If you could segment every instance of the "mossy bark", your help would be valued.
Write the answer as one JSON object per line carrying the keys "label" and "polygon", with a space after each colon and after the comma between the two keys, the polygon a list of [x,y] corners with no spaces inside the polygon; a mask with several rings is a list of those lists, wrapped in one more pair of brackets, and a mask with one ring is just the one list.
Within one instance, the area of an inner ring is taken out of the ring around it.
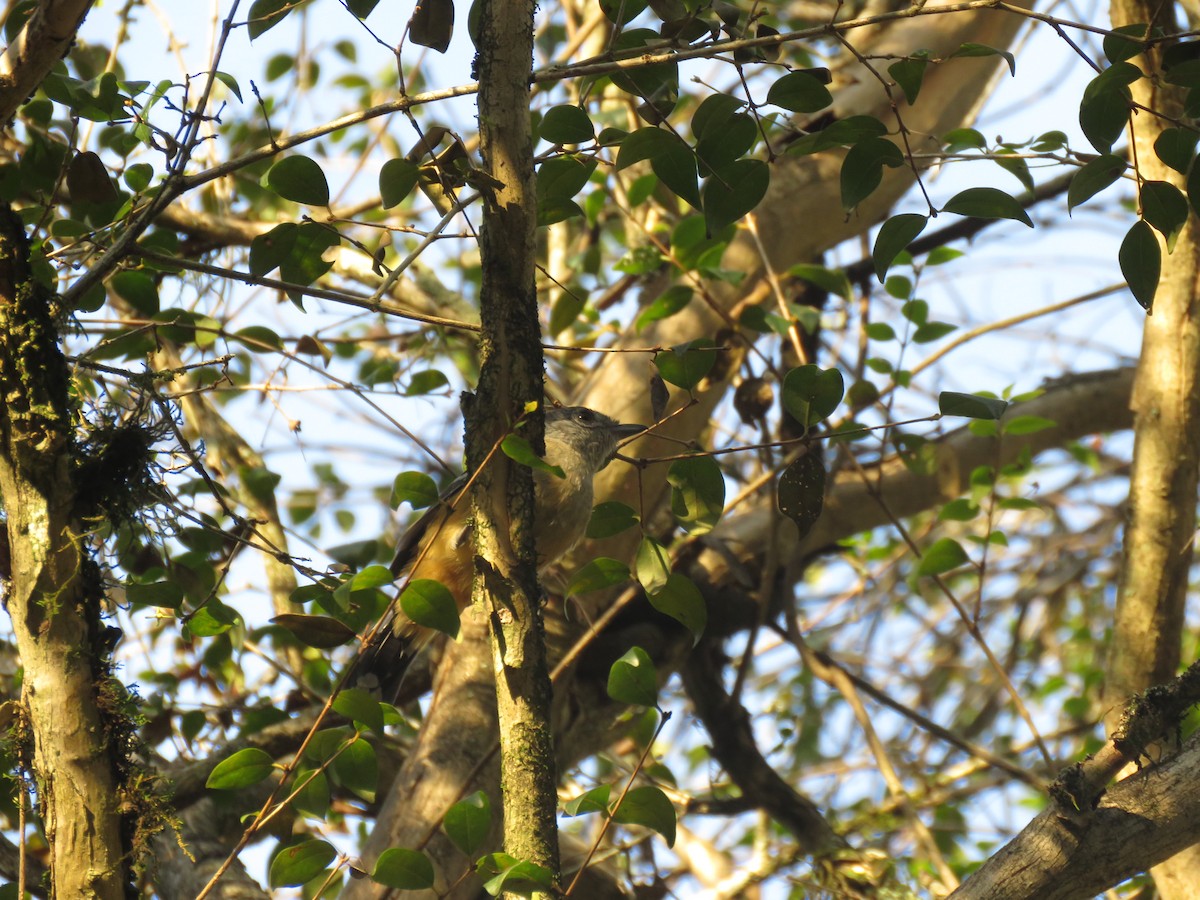
{"label": "mossy bark", "polygon": [[0,209],[0,495],[5,513],[11,565],[5,597],[23,667],[22,697],[31,745],[38,804],[49,844],[51,896],[61,898],[120,898],[125,896],[129,862],[123,840],[116,760],[121,748],[110,736],[102,708],[104,680],[99,581],[83,553],[83,530],[76,514],[72,473],[73,421],[68,395],[68,369],[59,345],[52,297],[30,274],[27,243],[20,220],[6,207]]}
{"label": "mossy bark", "polygon": [[[537,204],[529,113],[529,82],[532,65],[534,4],[528,0],[485,0],[481,7],[477,71],[481,85],[478,104],[482,153],[487,179],[481,239],[482,284],[481,297],[481,373],[477,397],[468,410],[468,458],[474,470],[530,402],[542,402],[543,365],[535,283],[535,233]],[[497,685],[505,851],[515,858],[542,866],[558,878],[559,862],[556,823],[556,772],[550,722],[550,696],[533,535],[533,485],[530,471],[501,457],[487,467],[474,493],[478,561],[475,599],[488,611],[493,633],[493,662]],[[522,431],[538,451],[543,450],[541,415],[536,415]]]}

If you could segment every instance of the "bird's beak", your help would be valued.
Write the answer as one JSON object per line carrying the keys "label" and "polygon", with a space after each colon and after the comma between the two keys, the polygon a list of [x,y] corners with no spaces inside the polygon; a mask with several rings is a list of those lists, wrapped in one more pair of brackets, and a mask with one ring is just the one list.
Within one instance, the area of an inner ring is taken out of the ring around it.
{"label": "bird's beak", "polygon": [[646,431],[648,427],[638,424],[618,424],[611,426],[610,431],[618,441],[638,435]]}

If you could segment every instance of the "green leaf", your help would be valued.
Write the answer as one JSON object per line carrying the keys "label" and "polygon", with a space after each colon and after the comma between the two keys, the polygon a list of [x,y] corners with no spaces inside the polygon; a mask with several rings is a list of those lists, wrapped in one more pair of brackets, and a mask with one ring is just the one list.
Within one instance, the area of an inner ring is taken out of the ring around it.
{"label": "green leaf", "polygon": [[[537,195],[539,207],[538,225],[549,225],[574,215],[582,215],[582,210],[571,200],[586,184],[598,162],[593,158],[570,154],[546,160],[537,170]],[[574,211],[567,215],[556,216],[572,207]]]}
{"label": "green leaf", "polygon": [[288,257],[295,244],[298,233],[298,226],[294,223],[282,223],[263,234],[256,236],[251,242],[249,258],[249,269],[251,274],[257,277],[265,275],[282,264]]}
{"label": "green leaf", "polygon": [[1011,52],[972,42],[964,42],[957,50],[950,54],[948,58],[971,58],[995,56],[1000,56],[1007,62],[1010,69],[1010,74],[1015,77],[1015,57]]}
{"label": "green leaf", "polygon": [[592,140],[595,136],[594,127],[586,111],[576,105],[558,105],[547,110],[543,116],[540,125],[540,135],[543,140],[555,145],[581,144]]}
{"label": "green leaf", "polygon": [[476,864],[476,873],[484,882],[484,890],[492,896],[498,896],[505,892],[527,896],[540,891],[548,891],[553,887],[554,879],[550,870],[527,861],[518,860],[504,853],[494,853],[482,857]]}
{"label": "green leaf", "polygon": [[607,684],[608,697],[619,703],[649,707],[656,707],[658,687],[656,669],[648,655],[641,647],[633,646],[611,666]]}
{"label": "green leaf", "polygon": [[987,145],[987,140],[983,134],[974,128],[958,128],[945,133],[942,138],[946,146],[945,150],[949,153],[958,152],[965,149],[985,149]]}
{"label": "green leaf", "polygon": [[1134,297],[1143,308],[1151,311],[1161,272],[1161,249],[1151,227],[1144,220],[1139,220],[1131,228],[1123,240],[1118,257],[1121,270]]}
{"label": "green leaf", "polygon": [[647,592],[652,592],[664,587],[671,573],[671,564],[669,554],[664,546],[651,537],[645,536],[639,544],[635,559],[635,574],[638,581]]}
{"label": "green leaf", "polygon": [[160,306],[158,290],[154,278],[143,270],[124,270],[113,275],[109,282],[109,286],[115,293],[138,313],[147,318],[159,312]]}
{"label": "green leaf", "polygon": [[303,885],[324,871],[337,856],[337,850],[326,841],[313,839],[280,850],[271,861],[269,869],[269,886],[274,888]]}
{"label": "green leaf", "polygon": [[1196,154],[1196,149],[1200,136],[1190,129],[1172,127],[1163,130],[1154,143],[1155,153],[1162,162],[1181,174],[1187,173]]}
{"label": "green leaf", "polygon": [[925,71],[929,60],[923,56],[917,55],[912,58],[904,59],[898,61],[889,66],[888,72],[901,88],[909,105],[914,104],[920,91]]}
{"label": "green leaf", "polygon": [[291,802],[294,808],[303,815],[322,821],[328,815],[330,799],[329,782],[323,771],[305,767],[301,767],[297,769],[294,789],[296,793]]}
{"label": "green leaf", "polygon": [[938,521],[968,521],[980,514],[980,507],[973,501],[968,498],[958,498],[944,505],[939,512]]}
{"label": "green leaf", "polygon": [[942,211],[965,216],[987,219],[1012,219],[1023,223],[1032,228],[1033,222],[1018,201],[1010,195],[998,189],[985,187],[976,187],[961,191],[948,201]]}
{"label": "green leaf", "polygon": [[241,102],[243,99],[239,83],[232,75],[221,71],[212,72],[215,79],[221,83]]}
{"label": "green leaf", "polygon": [[299,155],[294,155],[283,158],[273,165],[266,175],[266,185],[285,199],[312,206],[328,206],[330,198],[329,187],[321,167],[311,158]]}
{"label": "green leaf", "polygon": [[179,610],[182,606],[184,595],[183,588],[175,581],[162,581],[147,584],[135,583],[128,583],[125,590],[127,602],[136,606],[151,606]]}
{"label": "green leaf", "polygon": [[1089,161],[1074,175],[1068,188],[1068,211],[1072,210],[1121,178],[1127,167],[1127,163],[1119,157],[1105,154]]}
{"label": "green leaf", "polygon": [[372,696],[369,691],[359,688],[346,688],[339,692],[333,702],[333,709],[347,718],[379,733],[383,732],[384,720],[380,702]]}
{"label": "green leaf", "polygon": [[667,796],[658,787],[644,786],[630,790],[621,801],[621,806],[613,812],[614,820],[623,824],[634,824],[648,827],[657,832],[665,838],[669,847],[673,847],[676,834],[676,816],[674,808]]}
{"label": "green leaf", "polygon": [[600,0],[600,8],[609,19],[617,26],[624,26],[640,15],[647,7],[647,0]]}
{"label": "green leaf", "polygon": [[692,299],[694,292],[693,287],[686,285],[675,285],[670,287],[647,307],[640,312],[635,322],[635,329],[640,332],[649,324],[672,316],[683,310]]}
{"label": "green leaf", "polygon": [[239,790],[257,783],[268,777],[274,767],[274,761],[270,755],[258,748],[246,748],[235,753],[217,764],[210,773],[206,781],[206,788],[217,790]]}
{"label": "green leaf", "polygon": [[[603,783],[568,801],[563,804],[563,814],[568,817],[597,813],[606,813],[611,795],[611,786]],[[633,704],[637,705],[652,705],[650,704]]]}
{"label": "green leaf", "polygon": [[707,339],[700,339],[671,348],[668,352],[655,354],[654,365],[663,379],[669,383],[686,390],[690,390],[698,385],[713,367],[717,358],[717,351],[711,348],[711,342]]}
{"label": "green leaf", "polygon": [[401,607],[406,615],[416,624],[431,628],[448,635],[452,638],[457,638],[460,626],[460,618],[458,606],[452,594],[441,582],[430,579],[416,579],[405,588],[400,598]]}
{"label": "green leaf", "polygon": [[1003,423],[1003,433],[1007,435],[1021,435],[1034,433],[1054,427],[1058,423],[1043,417],[1028,415],[1013,416]]}
{"label": "green leaf", "polygon": [[941,322],[928,322],[921,325],[913,332],[912,337],[913,342],[919,344],[935,341],[956,330],[957,326]]}
{"label": "green leaf", "polygon": [[789,154],[802,155],[842,146],[852,145],[869,138],[880,137],[888,133],[887,126],[877,118],[871,116],[859,115],[836,120],[825,128],[802,137],[792,143],[788,150]]}
{"label": "green leaf", "polygon": [[613,586],[627,581],[631,575],[628,566],[620,561],[605,557],[599,557],[590,561],[578,570],[567,587],[567,595],[572,596]]}
{"label": "green leaf", "polygon": [[367,590],[389,584],[396,579],[387,566],[377,565],[370,565],[354,575],[348,583],[351,591]]}
{"label": "green leaf", "polygon": [[1168,252],[1172,251],[1189,215],[1189,205],[1182,192],[1172,184],[1162,181],[1143,181],[1141,188],[1141,200],[1143,219],[1162,234],[1166,242]]}
{"label": "green leaf", "polygon": [[1200,59],[1190,59],[1171,64],[1165,66],[1164,80],[1170,84],[1192,89],[1200,86]]}
{"label": "green leaf", "polygon": [[831,105],[833,98],[826,86],[819,80],[807,72],[796,71],[788,73],[774,82],[768,92],[766,102],[783,108],[793,112],[810,113],[816,112]]}
{"label": "green leaf", "polygon": [[945,391],[939,394],[939,412],[943,415],[965,417],[975,419],[998,420],[1009,406],[1008,402],[997,398],[956,392]]}
{"label": "green leaf", "polygon": [[619,501],[607,501],[596,505],[593,510],[587,529],[586,536],[590,539],[601,539],[613,536],[635,526],[640,522],[640,518],[635,510],[626,504]]}
{"label": "green leaf", "polygon": [[1144,40],[1148,33],[1148,25],[1143,23],[1120,26],[1104,36],[1102,45],[1105,57],[1112,63],[1125,61],[1141,53],[1146,46]]}
{"label": "green leaf", "polygon": [[501,441],[501,450],[511,459],[536,471],[542,471],[559,478],[564,478],[565,474],[562,468],[548,463],[534,452],[531,445],[525,438],[515,434],[509,434]]}
{"label": "green leaf", "polygon": [[256,0],[250,7],[248,18],[248,27],[249,35],[251,42],[282,21],[284,17],[294,9],[302,5],[294,0]]}
{"label": "green leaf", "polygon": [[284,343],[277,333],[265,326],[251,325],[236,332],[232,337],[252,350],[258,352],[265,350],[284,350]]}
{"label": "green leaf", "polygon": [[884,282],[887,272],[898,255],[922,233],[929,221],[925,216],[914,214],[901,214],[887,219],[879,229],[872,252],[872,259],[876,275],[880,283]]}
{"label": "green leaf", "polygon": [[851,147],[844,158],[840,176],[841,196],[843,208],[849,210],[854,208],[881,184],[883,166],[895,168],[905,165],[904,154],[897,145],[881,137],[874,137],[858,142]]}
{"label": "green leaf", "polygon": [[466,855],[473,856],[483,845],[489,832],[491,820],[490,800],[485,792],[477,791],[452,805],[443,820],[443,828],[454,845]]}
{"label": "green leaf", "polygon": [[810,450],[787,466],[779,478],[777,493],[777,499],[780,512],[794,522],[798,530],[798,539],[802,539],[809,533],[821,514],[825,492],[826,472],[819,454]]}
{"label": "green leaf", "polygon": [[652,170],[664,185],[695,208],[701,208],[696,159],[692,149],[672,132],[651,126],[637,130],[623,140],[617,157],[616,170],[619,171],[642,160],[650,160]]}
{"label": "green leaf", "polygon": [[708,533],[718,522],[724,509],[725,489],[724,477],[719,465],[711,456],[696,456],[675,461],[668,470],[667,479],[672,488],[671,505],[673,515],[684,530],[690,534],[697,535]]}
{"label": "green leaf", "polygon": [[398,890],[425,890],[433,888],[435,881],[435,872],[431,861],[421,852],[404,848],[392,847],[381,853],[370,876],[376,882]]}
{"label": "green leaf", "polygon": [[360,738],[351,741],[345,749],[332,761],[332,771],[338,782],[346,788],[368,802],[374,801],[378,784],[378,764],[373,746],[366,740]]}
{"label": "green leaf", "polygon": [[960,543],[947,537],[936,541],[923,555],[917,567],[917,575],[922,576],[929,576],[943,574],[970,561]]}
{"label": "green leaf", "polygon": [[662,588],[647,594],[650,603],[657,611],[674,619],[687,628],[693,634],[693,644],[698,642],[707,623],[707,607],[700,591],[691,579],[681,574],[671,572]]}
{"label": "green leaf", "polygon": [[285,613],[272,618],[270,622],[285,629],[306,645],[317,649],[328,650],[347,644],[356,638],[356,631],[340,621],[330,617],[292,613]]}
{"label": "green leaf", "polygon": [[415,5],[408,24],[408,37],[413,43],[433,49],[440,53],[445,53],[452,39],[455,17],[455,9],[453,0],[423,0]]}
{"label": "green leaf", "polygon": [[1127,124],[1132,96],[1129,87],[1119,80],[1101,74],[1086,87],[1080,106],[1079,117],[1080,126],[1088,140],[1099,153],[1108,155],[1113,144],[1123,132]]}
{"label": "green leaf", "polygon": [[788,270],[788,274],[801,279],[848,300],[852,297],[852,288],[844,270],[838,269],[831,269],[818,265],[801,263],[791,266]]}
{"label": "green leaf", "polygon": [[1028,164],[1025,159],[1015,155],[1015,151],[1010,152],[1000,149],[993,158],[994,162],[1017,179],[1026,190],[1032,192],[1035,186]]}
{"label": "green leaf", "polygon": [[1194,165],[1188,175],[1186,182],[1186,190],[1191,208],[1200,217],[1200,165]]}
{"label": "green leaf", "polygon": [[445,374],[439,370],[433,369],[425,369],[412,374],[403,392],[406,397],[426,395],[447,386],[449,381]]}
{"label": "green leaf", "polygon": [[261,503],[271,503],[274,499],[275,490],[283,477],[261,466],[239,468],[238,473],[247,492],[253,498]]}
{"label": "green leaf", "polygon": [[437,502],[439,495],[437,485],[431,477],[425,473],[417,471],[406,471],[397,475],[393,483],[390,501],[391,508],[396,509],[403,503],[408,502],[414,510],[427,508]]}
{"label": "green leaf", "polygon": [[418,181],[420,168],[414,163],[402,158],[397,158],[384,161],[379,174],[379,187],[383,209],[389,209],[399,204],[410,195]]}
{"label": "green leaf", "polygon": [[832,414],[844,396],[844,382],[840,371],[835,368],[824,370],[813,364],[809,364],[791,370],[785,376],[782,387],[781,400],[783,406],[803,427],[810,427]]}
{"label": "green leaf", "polygon": [[701,203],[709,230],[715,232],[738,221],[755,208],[766,194],[770,180],[770,168],[764,161],[755,159],[739,159],[724,167],[706,180],[702,194]]}

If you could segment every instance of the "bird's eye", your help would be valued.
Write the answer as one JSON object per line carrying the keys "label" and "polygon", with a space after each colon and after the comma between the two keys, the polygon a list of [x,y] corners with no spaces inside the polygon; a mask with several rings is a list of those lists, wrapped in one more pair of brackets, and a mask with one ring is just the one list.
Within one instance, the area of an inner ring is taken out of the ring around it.
{"label": "bird's eye", "polygon": [[576,411],[575,418],[579,421],[585,423],[592,423],[594,420],[594,415],[592,411],[586,408],[582,408]]}

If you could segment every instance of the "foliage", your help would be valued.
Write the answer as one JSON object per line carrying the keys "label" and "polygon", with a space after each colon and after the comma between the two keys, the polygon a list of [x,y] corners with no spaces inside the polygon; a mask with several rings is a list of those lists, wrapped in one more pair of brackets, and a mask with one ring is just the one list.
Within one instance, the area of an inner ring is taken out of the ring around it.
{"label": "foliage", "polygon": [[[550,396],[657,426],[604,471],[585,547],[547,574],[547,618],[586,645],[571,654],[556,688],[591,715],[561,772],[563,835],[600,844],[603,878],[622,884],[661,879],[681,897],[717,882],[693,861],[711,856],[730,897],[760,881],[799,897],[841,892],[865,870],[882,890],[933,893],[966,877],[1043,797],[1036,786],[1101,740],[1102,631],[1109,621],[1127,442],[1085,436],[1129,425],[1118,413],[1060,421],[1054,383],[1138,352],[1128,340],[1200,208],[1197,131],[1180,117],[1152,146],[1175,180],[1148,179],[1122,142],[1138,82],[1158,78],[1185,91],[1187,118],[1200,111],[1200,72],[1191,40],[1164,53],[1161,72],[1146,71],[1143,26],[1070,45],[1070,70],[1091,73],[1045,129],[990,139],[965,118],[939,119],[948,82],[988,83],[991,70],[1038,91],[1049,65],[974,41],[889,48],[853,17],[875,4],[616,4],[543,7],[530,110],[537,140],[539,283]],[[415,747],[435,710],[416,704],[440,656],[472,640],[448,587],[427,578],[393,586],[394,510],[431,508],[457,470],[457,391],[476,386],[479,307],[478,200],[496,189],[481,165],[464,71],[471,25],[442,4],[424,4],[409,39],[451,53],[439,62],[402,44],[402,24],[365,3],[257,1],[224,20],[216,58],[173,74],[151,55],[140,4],[97,14],[16,115],[0,159],[0,195],[28,229],[34,277],[59,296],[58,326],[72,366],[80,505],[124,641],[119,658],[144,697],[142,740],[169,777],[212,761],[187,804],[218,795],[247,818],[234,832],[209,837],[257,864],[262,885],[334,892],[374,825],[389,777]],[[400,890],[443,889],[472,872],[489,893],[546,890],[556,874],[505,854],[495,840],[498,793],[465,781],[448,808],[413,811],[423,842],[376,849],[362,876]],[[441,636],[405,682],[399,708],[341,680],[358,643],[396,598],[408,616]],[[724,757],[688,715],[697,701],[673,674],[699,645],[715,646],[761,756]],[[837,840],[823,847],[750,790],[761,765],[822,813]],[[933,4],[873,18],[885,31],[923,21],[929,37],[949,15]],[[1012,271],[1014,257],[1073,298],[1046,305]],[[561,476],[514,432],[496,445],[510,459]],[[1087,260],[1055,282],[1060,248],[1041,253],[1027,233]],[[816,652],[855,675],[842,681],[812,663]],[[1129,286],[1115,301],[1088,294],[1117,278]],[[199,21],[181,13],[170,34],[185,34]],[[15,796],[1,811],[16,829]],[[870,103],[846,87],[870,85]]]}

